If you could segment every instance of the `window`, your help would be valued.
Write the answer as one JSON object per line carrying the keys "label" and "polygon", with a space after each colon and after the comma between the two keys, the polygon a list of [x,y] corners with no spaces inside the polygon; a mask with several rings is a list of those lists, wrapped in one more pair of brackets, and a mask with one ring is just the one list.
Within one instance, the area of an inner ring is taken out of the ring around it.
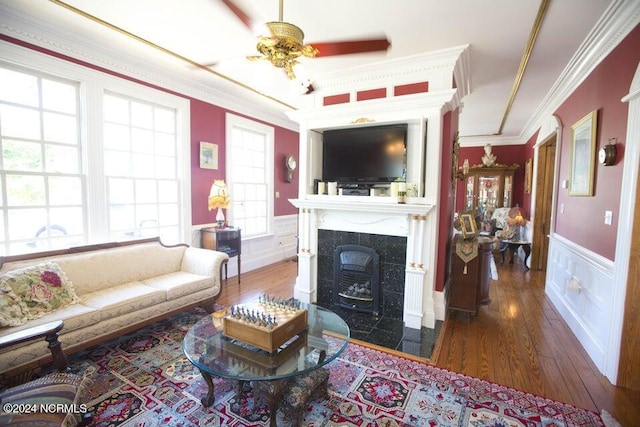
{"label": "window", "polygon": [[165,240],[179,241],[180,210],[179,205],[179,181],[177,177],[176,114],[174,110],[113,93],[106,93],[104,97],[104,165],[107,194],[109,232],[111,239],[120,239],[124,236],[143,237],[161,235]]}
{"label": "window", "polygon": [[243,237],[253,237],[271,233],[273,226],[273,163],[274,129],[269,126],[230,114],[226,115],[227,176],[232,206],[229,215],[228,221],[234,226],[243,229]]}
{"label": "window", "polygon": [[[17,254],[49,249],[159,235],[164,243],[190,242],[191,238],[190,221],[189,104],[188,100],[40,54],[20,50],[21,65],[0,62],[0,255]],[[25,68],[32,62],[48,73]],[[6,47],[17,52],[20,47]]]}
{"label": "window", "polygon": [[79,91],[77,83],[17,69],[0,68],[0,194],[0,216],[2,223],[0,230],[0,250],[3,254],[18,253],[71,245],[83,242],[86,228],[85,213],[84,183],[81,162]]}

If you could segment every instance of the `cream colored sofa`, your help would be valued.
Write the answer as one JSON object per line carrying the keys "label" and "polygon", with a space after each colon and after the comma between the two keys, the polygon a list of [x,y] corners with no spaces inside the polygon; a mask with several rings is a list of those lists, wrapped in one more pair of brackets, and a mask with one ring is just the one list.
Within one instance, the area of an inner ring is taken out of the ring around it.
{"label": "cream colored sofa", "polygon": [[[186,309],[200,305],[210,312],[221,289],[221,269],[228,259],[225,253],[182,245],[164,246],[157,238],[136,241],[80,247],[68,250],[2,258],[1,274],[48,262],[56,262],[70,281],[80,301],[49,312],[40,318],[29,320],[22,325],[0,328],[0,339],[6,335],[57,320],[64,320],[64,326],[59,336],[65,352],[69,354],[130,331]],[[34,368],[51,358],[45,342],[36,342],[0,351],[0,372],[6,377]]]}

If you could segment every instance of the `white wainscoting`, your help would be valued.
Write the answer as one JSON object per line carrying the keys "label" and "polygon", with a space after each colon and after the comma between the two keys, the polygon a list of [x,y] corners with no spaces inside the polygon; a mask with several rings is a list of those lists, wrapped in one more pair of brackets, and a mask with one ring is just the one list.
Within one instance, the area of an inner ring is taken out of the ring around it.
{"label": "white wainscoting", "polygon": [[[243,236],[242,243],[241,268],[243,274],[249,271],[290,258],[295,257],[297,253],[297,214],[292,215],[278,216],[274,218],[274,230],[273,234],[260,237],[245,239]],[[197,247],[201,247],[200,242],[200,228],[214,225],[195,225],[192,231],[192,246]],[[228,276],[232,277],[237,275],[237,265],[236,258],[232,258],[228,264]]]}
{"label": "white wainscoting", "polygon": [[609,260],[557,235],[552,235],[550,240],[545,292],[601,372],[604,372],[607,350],[610,338],[611,314],[614,291],[614,263]]}

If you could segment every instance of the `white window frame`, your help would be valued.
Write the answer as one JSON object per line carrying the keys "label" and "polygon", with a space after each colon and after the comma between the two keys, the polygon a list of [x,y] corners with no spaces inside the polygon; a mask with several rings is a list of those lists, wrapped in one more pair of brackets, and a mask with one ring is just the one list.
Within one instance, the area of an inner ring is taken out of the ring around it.
{"label": "white window frame", "polygon": [[33,70],[37,73],[47,74],[78,82],[80,94],[80,134],[82,149],[83,172],[86,176],[87,196],[86,194],[87,243],[109,241],[106,208],[106,194],[104,182],[103,157],[104,153],[103,144],[102,109],[104,92],[119,93],[138,98],[176,110],[176,134],[178,154],[177,161],[177,175],[180,180],[180,201],[182,222],[180,226],[180,242],[162,242],[166,243],[191,243],[191,208],[190,103],[188,99],[130,81],[9,43],[0,41],[0,56],[2,62]]}
{"label": "white window frame", "polygon": [[[274,148],[275,132],[274,127],[230,113],[226,113],[225,118],[225,141],[227,149],[225,155],[227,174],[229,178],[226,182],[230,190],[230,196],[233,204],[234,195],[232,191],[231,173],[229,171],[233,166],[234,162],[232,150],[232,136],[234,128],[238,128],[259,133],[264,135],[266,144],[265,151],[265,179],[267,187],[267,210],[266,215],[267,225],[267,229],[265,233],[256,235],[246,235],[248,239],[265,237],[273,235],[274,225]],[[227,222],[233,226],[233,206],[227,212]],[[245,234],[243,231],[243,240],[245,240]]]}

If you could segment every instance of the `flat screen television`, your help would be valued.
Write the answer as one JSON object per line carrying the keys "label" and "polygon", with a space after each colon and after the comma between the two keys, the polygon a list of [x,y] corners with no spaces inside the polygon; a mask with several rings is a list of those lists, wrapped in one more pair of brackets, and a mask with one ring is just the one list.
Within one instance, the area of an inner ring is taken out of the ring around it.
{"label": "flat screen television", "polygon": [[389,183],[406,175],[407,124],[395,124],[391,125],[372,126],[344,129],[330,130],[323,133],[323,165],[322,172],[324,182],[337,182],[342,185]]}

